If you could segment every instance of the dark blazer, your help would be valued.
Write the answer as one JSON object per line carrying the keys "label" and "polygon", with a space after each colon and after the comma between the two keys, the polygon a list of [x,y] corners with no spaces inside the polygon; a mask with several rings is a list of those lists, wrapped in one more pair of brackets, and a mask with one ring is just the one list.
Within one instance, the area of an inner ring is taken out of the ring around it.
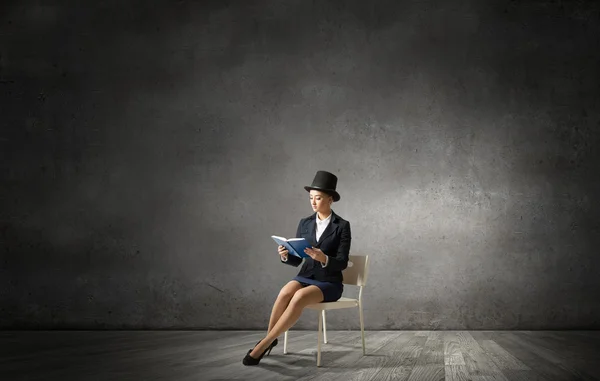
{"label": "dark blazer", "polygon": [[[319,248],[329,257],[327,266],[323,268],[321,262],[306,257],[298,275],[321,281],[334,282],[343,282],[342,270],[346,269],[347,265],[351,242],[351,234],[350,223],[336,214],[332,210],[332,214],[330,222],[325,229],[320,237],[319,241],[316,241],[316,224],[317,212],[310,216],[300,220],[297,230],[296,238],[304,237],[314,248]],[[298,267],[304,260],[292,255],[288,255],[288,260],[283,263]]]}

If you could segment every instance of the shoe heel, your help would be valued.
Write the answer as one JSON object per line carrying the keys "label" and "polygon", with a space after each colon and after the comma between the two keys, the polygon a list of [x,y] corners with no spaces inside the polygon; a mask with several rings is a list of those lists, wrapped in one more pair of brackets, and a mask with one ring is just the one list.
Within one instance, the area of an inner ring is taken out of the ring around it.
{"label": "shoe heel", "polygon": [[273,347],[271,346],[270,346],[267,353],[266,352],[265,356],[269,356],[271,351]]}

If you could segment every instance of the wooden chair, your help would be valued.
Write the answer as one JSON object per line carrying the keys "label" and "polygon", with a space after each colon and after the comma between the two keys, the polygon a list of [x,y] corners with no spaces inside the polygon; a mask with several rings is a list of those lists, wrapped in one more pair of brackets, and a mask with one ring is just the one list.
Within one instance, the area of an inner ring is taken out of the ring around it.
{"label": "wooden chair", "polygon": [[[308,305],[307,308],[320,311],[318,318],[318,332],[317,355],[317,366],[321,366],[321,342],[324,337],[324,343],[327,343],[326,322],[326,310],[350,308],[357,307],[359,310],[363,355],[365,354],[365,347],[364,328],[362,304],[362,296],[363,288],[366,284],[368,272],[368,256],[360,256],[350,255],[348,266],[343,272],[343,285],[353,285],[359,287],[359,295],[357,299],[341,297],[338,301],[332,302],[325,302]],[[288,329],[284,334],[284,344],[283,353],[287,354]]]}

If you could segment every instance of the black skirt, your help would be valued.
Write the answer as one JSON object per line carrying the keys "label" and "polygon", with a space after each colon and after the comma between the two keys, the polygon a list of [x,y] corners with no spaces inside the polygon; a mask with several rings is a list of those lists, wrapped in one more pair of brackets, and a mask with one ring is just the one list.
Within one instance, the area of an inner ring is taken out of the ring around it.
{"label": "black skirt", "polygon": [[340,282],[330,282],[320,281],[313,279],[301,276],[297,276],[292,279],[297,281],[304,287],[311,285],[315,285],[322,291],[324,298],[323,302],[333,302],[338,300],[341,298],[343,291],[343,284]]}

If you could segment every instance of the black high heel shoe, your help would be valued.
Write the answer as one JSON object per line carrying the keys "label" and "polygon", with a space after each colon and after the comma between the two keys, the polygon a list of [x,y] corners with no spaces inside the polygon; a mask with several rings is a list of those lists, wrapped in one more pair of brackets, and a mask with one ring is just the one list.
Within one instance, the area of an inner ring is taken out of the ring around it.
{"label": "black high heel shoe", "polygon": [[[248,366],[257,365],[259,364],[262,359],[265,355],[269,355],[273,347],[277,345],[278,341],[276,338],[265,350],[260,356],[258,359],[256,359],[250,356],[250,352],[251,353],[253,349],[250,349],[247,353],[243,360],[243,364]],[[261,342],[259,341],[255,346],[259,344]]]}
{"label": "black high heel shoe", "polygon": [[277,338],[270,344],[269,349],[269,353],[267,353],[267,357],[270,353],[271,349],[277,345],[278,344],[278,340]]}
{"label": "black high heel shoe", "polygon": [[[276,338],[270,345],[267,349],[268,349],[268,351],[265,355],[265,356],[269,356],[272,349],[273,348],[278,344],[278,339]],[[255,346],[259,344],[261,340],[260,340]]]}

